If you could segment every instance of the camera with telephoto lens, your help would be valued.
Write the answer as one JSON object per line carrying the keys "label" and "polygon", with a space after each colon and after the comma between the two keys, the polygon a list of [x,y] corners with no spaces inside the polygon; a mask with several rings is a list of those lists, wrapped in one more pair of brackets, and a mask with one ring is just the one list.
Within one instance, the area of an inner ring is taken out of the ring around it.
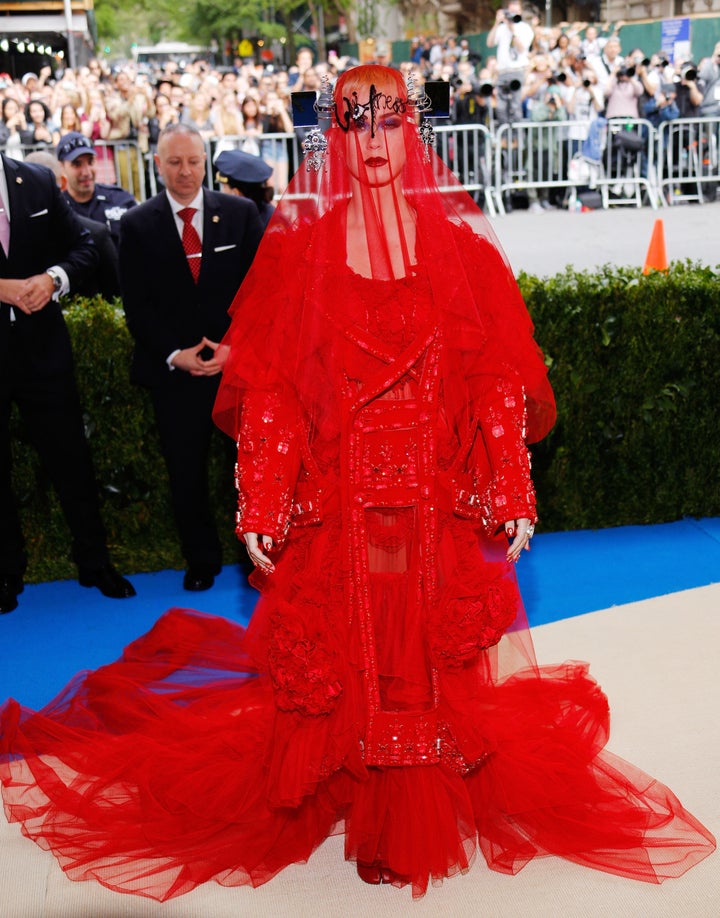
{"label": "camera with telephoto lens", "polygon": [[631,78],[635,76],[636,70],[634,66],[623,66],[618,69],[617,74],[618,78],[624,77]]}
{"label": "camera with telephoto lens", "polygon": [[507,22],[515,24],[522,22],[522,16],[519,14],[515,14],[505,9],[504,15]]}
{"label": "camera with telephoto lens", "polygon": [[680,76],[682,80],[694,82],[697,78],[697,70],[692,63],[687,63],[682,65],[680,72]]}
{"label": "camera with telephoto lens", "polygon": [[515,78],[507,82],[500,82],[497,87],[500,92],[508,94],[517,92],[522,88],[522,83],[519,79]]}
{"label": "camera with telephoto lens", "polygon": [[520,90],[523,84],[519,79],[515,78],[505,82],[500,82],[496,84],[489,82],[484,82],[480,84],[477,91],[480,96],[487,97],[491,97],[496,88],[500,93],[509,94],[514,93]]}
{"label": "camera with telephoto lens", "polygon": [[586,78],[582,82],[583,87],[588,88],[592,85],[592,84],[591,80]]}

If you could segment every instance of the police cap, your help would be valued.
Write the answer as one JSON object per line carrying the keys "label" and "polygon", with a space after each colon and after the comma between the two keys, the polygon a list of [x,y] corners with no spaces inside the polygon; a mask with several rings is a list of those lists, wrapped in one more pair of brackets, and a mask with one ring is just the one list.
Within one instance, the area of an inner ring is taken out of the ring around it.
{"label": "police cap", "polygon": [[216,158],[214,164],[218,174],[218,181],[223,182],[253,184],[263,184],[272,174],[272,168],[260,157],[238,150],[228,150],[220,153]]}

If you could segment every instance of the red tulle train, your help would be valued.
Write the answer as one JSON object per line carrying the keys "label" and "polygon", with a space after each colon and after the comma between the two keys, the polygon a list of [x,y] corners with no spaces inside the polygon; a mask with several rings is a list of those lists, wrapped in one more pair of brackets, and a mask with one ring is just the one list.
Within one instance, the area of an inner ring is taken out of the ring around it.
{"label": "red tulle train", "polygon": [[[467,868],[478,845],[491,869],[514,874],[536,855],[554,854],[591,867],[650,882],[678,876],[713,850],[713,838],[665,787],[633,767],[602,751],[609,730],[606,698],[580,663],[538,670],[531,667],[476,693],[473,711],[455,709],[451,682],[448,686],[445,714],[480,725],[487,754],[476,770],[464,776],[445,765],[366,769],[341,713],[310,718],[277,709],[269,676],[256,672],[246,654],[243,629],[223,619],[176,608],[165,614],[151,631],[129,646],[119,661],[78,677],[48,706],[36,714],[10,700],[3,710],[0,765],[6,813],[36,843],[52,851],[72,880],[94,879],[114,890],[168,900],[212,879],[223,885],[263,884],[289,863],[306,861],[327,835],[345,830],[347,857],[387,865],[419,895],[432,882]],[[346,698],[348,712],[357,699]]]}

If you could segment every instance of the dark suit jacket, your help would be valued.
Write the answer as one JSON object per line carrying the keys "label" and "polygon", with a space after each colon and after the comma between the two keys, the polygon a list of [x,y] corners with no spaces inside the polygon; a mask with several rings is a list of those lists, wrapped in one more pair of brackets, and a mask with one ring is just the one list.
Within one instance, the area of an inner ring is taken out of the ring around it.
{"label": "dark suit jacket", "polygon": [[[0,275],[7,278],[24,278],[41,273],[53,265],[61,266],[68,275],[71,292],[83,274],[93,269],[97,260],[97,253],[89,233],[82,228],[60,193],[54,175],[45,167],[19,162],[2,155],[7,184],[10,216],[10,248],[7,258],[0,245]],[[68,333],[59,303],[51,300],[43,309],[28,316],[15,308],[15,326],[13,332],[13,348],[21,349],[26,367],[34,373],[49,376],[72,369],[72,357]],[[10,306],[3,302],[0,306],[0,367],[6,366],[11,327]]]}
{"label": "dark suit jacket", "polygon": [[229,325],[228,309],[252,261],[262,234],[256,206],[250,200],[204,189],[203,248],[199,283],[194,283],[167,195],[163,192],[127,212],[121,220],[120,275],[123,300],[128,327],[135,341],[131,378],[136,382],[149,387],[166,384],[180,371],[170,372],[166,360],[173,351],[196,345],[203,336],[219,342]]}

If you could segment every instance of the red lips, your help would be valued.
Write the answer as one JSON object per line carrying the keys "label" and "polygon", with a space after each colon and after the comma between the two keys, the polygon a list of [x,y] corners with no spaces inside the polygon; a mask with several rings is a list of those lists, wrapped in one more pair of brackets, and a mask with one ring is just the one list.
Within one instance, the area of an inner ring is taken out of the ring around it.
{"label": "red lips", "polygon": [[388,161],[384,158],[380,157],[370,157],[365,160],[365,165],[369,167],[374,168],[381,167],[387,164]]}

